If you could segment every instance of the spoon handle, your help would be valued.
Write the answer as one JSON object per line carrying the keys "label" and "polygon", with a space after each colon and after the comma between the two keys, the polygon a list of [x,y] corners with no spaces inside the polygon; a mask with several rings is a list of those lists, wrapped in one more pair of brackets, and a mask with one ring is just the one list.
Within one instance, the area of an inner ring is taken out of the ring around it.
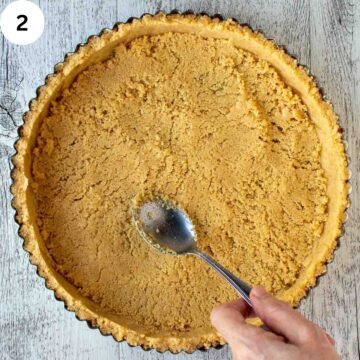
{"label": "spoon handle", "polygon": [[252,287],[246,283],[235,276],[216,261],[208,255],[196,249],[192,254],[198,257],[206,262],[218,272],[221,276],[227,280],[246,302],[248,305],[252,306],[252,303],[249,297]]}

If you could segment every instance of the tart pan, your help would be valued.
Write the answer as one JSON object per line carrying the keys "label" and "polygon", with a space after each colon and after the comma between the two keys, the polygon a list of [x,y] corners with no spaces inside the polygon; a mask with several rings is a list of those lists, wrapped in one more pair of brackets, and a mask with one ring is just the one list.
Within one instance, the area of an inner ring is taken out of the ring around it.
{"label": "tart pan", "polygon": [[[60,72],[64,63],[75,53],[79,53],[84,46],[90,46],[93,41],[105,34],[118,29],[118,27],[124,24],[129,24],[135,21],[140,20],[145,17],[164,16],[164,13],[159,12],[154,15],[145,13],[140,18],[130,18],[125,22],[119,22],[114,25],[113,29],[104,28],[98,35],[93,35],[88,38],[86,42],[78,45],[73,53],[67,53],[64,58],[64,62],[56,64],[54,68],[54,73],[47,76],[44,85],[37,88],[36,97],[29,102],[29,110],[32,110],[34,104],[44,88],[49,82],[52,76]],[[30,262],[36,266],[38,275],[45,278],[46,287],[51,290],[54,290],[54,287],[46,276],[40,269],[38,265],[31,256],[33,251],[28,245],[22,231],[22,221],[19,216],[18,207],[14,199],[16,192],[16,172],[18,148],[18,141],[24,134],[24,129],[22,125],[18,130],[19,138],[15,144],[15,154],[12,158],[12,162],[13,166],[11,174],[13,180],[13,184],[10,191],[14,194],[12,205],[16,213],[15,220],[19,226],[19,236],[23,238],[23,247],[30,255]],[[347,185],[348,193],[347,200],[347,204],[342,223],[342,231],[337,240],[337,248],[339,245],[339,238],[345,234],[344,225],[347,219],[347,210],[350,204],[350,195],[351,191],[350,178],[350,170],[348,174]],[[90,328],[98,328],[97,324],[93,321],[89,320],[82,314],[74,313],[78,320],[86,321]],[[218,21],[222,21],[223,17],[219,14],[211,16],[203,12],[195,15]],[[75,310],[69,307],[65,299],[54,292],[55,298],[60,301],[64,301],[64,307],[71,312]],[[188,11],[181,13],[175,10],[165,16],[170,16],[173,14],[194,16],[193,11]],[[247,27],[258,34],[260,31],[254,31],[248,24],[239,22],[235,19],[230,20],[241,26]],[[188,353],[192,353],[197,350],[206,351],[208,348],[195,348],[190,351],[183,351]],[[339,126],[342,137],[342,141],[345,146],[345,152],[349,146],[343,138],[343,132]],[[223,348],[223,343],[213,343],[210,347]],[[328,101],[322,89],[317,86],[324,101]],[[153,349],[144,345],[136,345],[147,351]],[[351,162],[349,156],[346,151],[346,158],[347,168]],[[154,349],[160,353],[168,351],[174,354],[181,352],[168,350],[161,351]],[[125,335],[122,339],[118,339],[113,335],[114,339],[119,342],[127,340]],[[314,286],[318,285],[320,276],[324,273],[318,275]],[[304,65],[298,65],[302,67],[309,75],[309,71]],[[277,48],[286,51],[284,47],[276,45]],[[23,115],[25,123],[28,112]],[[109,333],[105,333],[99,329],[102,335],[109,335]],[[324,264],[332,261],[332,256]],[[291,55],[289,56],[296,61],[295,57]],[[128,342],[129,346],[133,346]],[[310,286],[307,290],[309,292]]]}

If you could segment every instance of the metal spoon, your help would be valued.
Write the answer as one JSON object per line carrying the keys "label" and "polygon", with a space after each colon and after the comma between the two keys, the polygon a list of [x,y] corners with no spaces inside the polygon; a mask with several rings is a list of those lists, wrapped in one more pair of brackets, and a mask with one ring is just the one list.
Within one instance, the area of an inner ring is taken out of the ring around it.
{"label": "metal spoon", "polygon": [[158,197],[145,201],[132,207],[132,213],[134,222],[140,234],[145,241],[154,248],[159,251],[174,255],[193,255],[205,261],[211,266],[225,279],[229,282],[232,286],[249,305],[252,306],[249,296],[251,288],[248,284],[239,279],[208,255],[197,249],[196,242],[196,232],[193,224],[186,213],[174,205],[171,201]]}

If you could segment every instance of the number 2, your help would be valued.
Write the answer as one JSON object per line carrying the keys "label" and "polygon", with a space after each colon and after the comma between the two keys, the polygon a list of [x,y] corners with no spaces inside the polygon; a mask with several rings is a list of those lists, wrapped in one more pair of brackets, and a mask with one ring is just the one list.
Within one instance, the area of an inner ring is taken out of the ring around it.
{"label": "number 2", "polygon": [[20,23],[17,27],[17,31],[27,31],[28,29],[27,27],[23,27],[23,25],[25,25],[28,20],[27,16],[25,15],[19,15],[18,14],[17,19],[23,19],[22,23],[21,21]]}

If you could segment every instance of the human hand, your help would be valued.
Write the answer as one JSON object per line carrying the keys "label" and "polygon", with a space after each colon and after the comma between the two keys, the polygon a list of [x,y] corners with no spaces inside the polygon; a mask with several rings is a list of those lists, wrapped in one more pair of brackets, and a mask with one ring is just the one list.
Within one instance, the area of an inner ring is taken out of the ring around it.
{"label": "human hand", "polygon": [[[280,360],[284,359],[299,360],[315,359],[334,360],[340,359],[335,349],[335,340],[318,326],[305,318],[298,312],[283,302],[274,298],[261,287],[255,287],[249,295],[253,305],[253,310],[241,299],[217,307],[212,311],[211,318],[212,323],[230,345],[233,356],[233,360],[272,359]],[[246,323],[244,319],[254,315],[258,316],[271,331],[267,331],[263,329]]]}

